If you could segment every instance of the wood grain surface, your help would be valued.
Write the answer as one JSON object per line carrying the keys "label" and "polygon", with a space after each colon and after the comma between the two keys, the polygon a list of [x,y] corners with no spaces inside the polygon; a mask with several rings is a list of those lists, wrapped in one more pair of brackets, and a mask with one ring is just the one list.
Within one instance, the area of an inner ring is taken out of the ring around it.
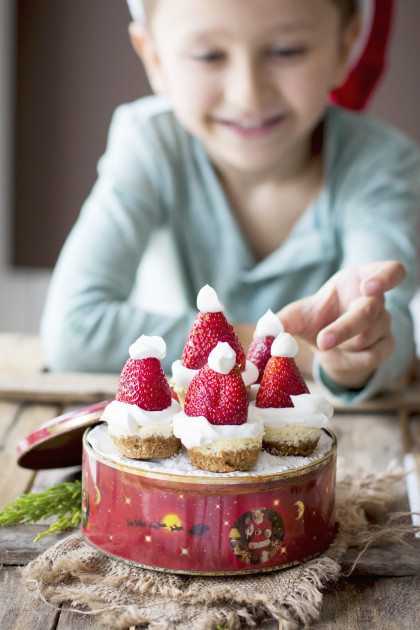
{"label": "wood grain surface", "polygon": [[[16,462],[16,444],[27,434],[46,421],[71,409],[114,397],[118,375],[66,374],[49,374],[44,372],[40,339],[31,335],[0,335],[0,507],[27,491],[40,491],[57,483],[80,476],[80,467],[35,471],[20,468]],[[348,549],[343,562],[343,576],[335,587],[325,593],[320,618],[310,626],[316,630],[395,630],[413,630],[420,627],[420,540],[411,537],[406,544],[380,545],[369,548],[359,560],[352,574],[346,577],[358,554],[356,549]],[[402,466],[402,458],[407,449],[414,455],[420,470],[420,388],[418,383],[351,409],[338,404],[331,426],[338,439],[339,467],[351,474],[382,473],[393,463]],[[0,528],[0,615],[0,630],[97,630],[101,627],[93,615],[82,615],[66,610],[59,611],[34,597],[20,579],[19,569],[70,532],[55,533],[34,544],[35,535],[46,529],[45,523]],[[402,480],[396,490],[395,503],[389,508],[395,511],[409,511],[405,484]],[[280,627],[275,620],[268,620],[259,626],[259,630],[276,630]],[[371,513],[371,519],[381,519],[385,514]],[[400,422],[402,409],[406,420]]]}

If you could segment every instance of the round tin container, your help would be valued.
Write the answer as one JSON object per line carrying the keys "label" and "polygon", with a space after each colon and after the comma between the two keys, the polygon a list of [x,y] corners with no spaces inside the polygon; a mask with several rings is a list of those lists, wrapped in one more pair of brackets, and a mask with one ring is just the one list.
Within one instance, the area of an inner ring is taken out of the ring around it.
{"label": "round tin container", "polygon": [[[105,554],[135,563],[141,567],[169,572],[202,575],[233,575],[278,570],[312,558],[327,548],[335,532],[335,497],[336,439],[332,431],[325,429],[315,452],[308,458],[277,458],[279,472],[256,467],[256,471],[222,474],[208,473],[183,465],[175,468],[165,464],[165,460],[138,461],[119,456],[108,435],[106,424],[87,430],[83,440],[83,505],[82,534],[88,542]],[[174,456],[180,462],[189,460],[186,454]],[[261,453],[260,458],[273,458],[266,453]]]}

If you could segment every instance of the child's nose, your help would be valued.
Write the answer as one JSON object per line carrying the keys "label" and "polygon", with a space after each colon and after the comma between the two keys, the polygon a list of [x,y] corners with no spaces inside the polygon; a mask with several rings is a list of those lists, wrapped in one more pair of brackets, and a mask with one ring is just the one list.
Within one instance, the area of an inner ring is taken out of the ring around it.
{"label": "child's nose", "polygon": [[269,82],[265,72],[261,65],[257,60],[248,58],[243,58],[235,61],[227,78],[227,84],[226,88],[229,100],[234,103],[251,110],[251,108],[257,109],[264,103],[270,90]]}

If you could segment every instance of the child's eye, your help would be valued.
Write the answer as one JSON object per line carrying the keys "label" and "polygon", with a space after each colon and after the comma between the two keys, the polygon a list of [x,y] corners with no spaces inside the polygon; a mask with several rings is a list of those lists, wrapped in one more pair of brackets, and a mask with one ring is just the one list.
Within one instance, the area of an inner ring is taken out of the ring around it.
{"label": "child's eye", "polygon": [[290,47],[288,48],[274,48],[269,51],[269,54],[274,57],[285,58],[297,57],[302,55],[306,53],[306,48],[302,47]]}
{"label": "child's eye", "polygon": [[214,51],[210,51],[208,52],[204,52],[195,54],[193,57],[194,60],[206,63],[214,63],[220,61],[224,59],[224,54],[220,52]]}

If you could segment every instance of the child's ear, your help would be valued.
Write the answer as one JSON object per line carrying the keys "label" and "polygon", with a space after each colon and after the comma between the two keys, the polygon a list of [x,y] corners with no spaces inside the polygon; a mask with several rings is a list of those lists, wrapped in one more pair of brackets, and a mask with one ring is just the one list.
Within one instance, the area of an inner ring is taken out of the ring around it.
{"label": "child's ear", "polygon": [[357,14],[351,21],[344,30],[341,36],[334,75],[331,87],[331,89],[337,89],[345,83],[349,72],[349,63],[351,54],[354,46],[359,36],[361,27],[361,15]]}
{"label": "child's ear", "polygon": [[131,22],[129,26],[129,34],[132,45],[135,51],[141,60],[143,64],[150,84],[153,90],[157,94],[165,94],[166,92],[164,76],[157,51],[153,40],[149,31],[146,26],[138,22]]}

